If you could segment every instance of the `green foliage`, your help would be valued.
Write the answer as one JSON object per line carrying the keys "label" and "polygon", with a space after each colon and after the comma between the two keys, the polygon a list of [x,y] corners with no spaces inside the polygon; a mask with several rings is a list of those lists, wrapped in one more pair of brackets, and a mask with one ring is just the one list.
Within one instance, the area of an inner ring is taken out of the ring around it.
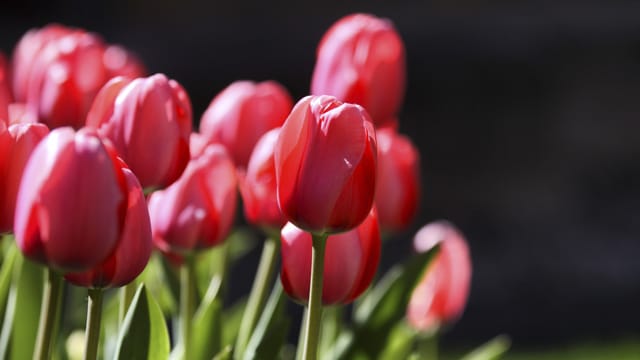
{"label": "green foliage", "polygon": [[247,360],[254,359],[275,359],[285,342],[289,325],[289,320],[285,317],[284,312],[285,299],[281,283],[276,282],[262,314],[250,339],[244,354],[243,359]]}

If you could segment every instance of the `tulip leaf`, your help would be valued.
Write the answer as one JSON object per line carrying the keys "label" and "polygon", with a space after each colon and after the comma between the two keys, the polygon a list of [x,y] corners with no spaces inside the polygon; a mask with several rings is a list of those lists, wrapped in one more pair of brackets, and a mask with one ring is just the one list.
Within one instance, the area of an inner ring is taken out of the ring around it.
{"label": "tulip leaf", "polygon": [[9,294],[14,266],[15,260],[18,255],[18,251],[16,246],[12,245],[7,250],[4,255],[4,257],[0,271],[0,317],[4,317],[5,310],[9,296]]}
{"label": "tulip leaf", "polygon": [[226,346],[226,347],[212,358],[212,360],[227,360],[231,359],[232,349],[233,348],[229,345]]}
{"label": "tulip leaf", "polygon": [[222,331],[222,344],[227,345],[231,344],[235,344],[244,310],[246,306],[247,300],[246,298],[241,298],[229,308],[225,310],[222,314],[222,324],[224,324]]}
{"label": "tulip leaf", "polygon": [[475,349],[468,354],[464,356],[461,360],[496,360],[501,359],[508,350],[510,346],[510,340],[508,336],[503,335],[499,335],[486,343]]}
{"label": "tulip leaf", "polygon": [[274,359],[276,358],[286,339],[289,325],[289,320],[284,313],[285,299],[283,289],[280,282],[276,281],[273,289],[260,318],[250,338],[242,358],[246,360],[255,359]]}
{"label": "tulip leaf", "polygon": [[401,320],[392,328],[380,358],[385,359],[407,359],[413,350],[414,340],[416,336],[416,331],[410,328],[405,321]]}
{"label": "tulip leaf", "polygon": [[222,307],[220,301],[214,296],[205,296],[199,308],[194,317],[191,344],[191,358],[196,359],[209,360],[219,353],[221,349],[222,334],[221,321],[221,313]]}
{"label": "tulip leaf", "polygon": [[169,359],[170,346],[168,333],[164,317],[157,303],[143,284],[138,289],[129,307],[128,311],[122,324],[118,339],[115,358],[120,359]]}

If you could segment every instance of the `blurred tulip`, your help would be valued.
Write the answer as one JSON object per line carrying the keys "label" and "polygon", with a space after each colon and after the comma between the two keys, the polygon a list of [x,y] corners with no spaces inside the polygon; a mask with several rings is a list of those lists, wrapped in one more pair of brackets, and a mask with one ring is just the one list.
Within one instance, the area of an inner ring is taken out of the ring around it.
{"label": "blurred tulip", "polygon": [[236,81],[226,88],[214,98],[202,117],[199,130],[209,143],[219,143],[226,146],[237,167],[246,167],[255,144],[264,133],[271,129],[281,126],[291,110],[293,104],[291,98],[286,89],[274,81],[268,81],[257,83],[249,81]]}
{"label": "blurred tulip", "polygon": [[376,183],[376,144],[375,131],[365,110],[360,106],[341,102],[330,96],[308,96],[299,101],[295,106],[282,128],[276,144],[275,157],[276,177],[279,206],[288,221],[305,230],[316,233],[332,233],[350,230],[362,222],[372,207]]}
{"label": "blurred tulip", "polygon": [[24,168],[32,152],[36,146],[49,132],[48,128],[42,124],[15,124],[10,126],[5,132],[0,131],[0,232],[13,231],[15,206],[18,189]]}
{"label": "blurred tulip", "polygon": [[315,95],[332,95],[342,101],[359,104],[365,108],[371,117],[377,128],[394,121],[403,100],[405,87],[405,53],[403,41],[390,21],[365,14],[354,14],[345,17],[334,24],[324,35],[317,49],[317,58],[311,85],[311,93]]}
{"label": "blurred tulip", "polygon": [[152,245],[150,223],[147,205],[141,186],[134,174],[127,168],[122,169],[127,182],[128,191],[127,202],[127,210],[122,233],[116,248],[108,258],[95,268],[82,273],[67,273],[64,277],[70,282],[79,286],[98,288],[123,286],[134,280],[145,268],[151,255]]}
{"label": "blurred tulip", "polygon": [[263,135],[256,145],[249,162],[246,172],[240,178],[240,189],[243,200],[245,217],[252,224],[268,228],[277,228],[278,230],[287,222],[278,205],[274,155],[275,145],[281,128],[277,128],[271,130]]}
{"label": "blurred tulip", "polygon": [[0,52],[0,123],[3,123],[6,127],[9,123],[9,106],[13,101],[13,99],[10,87],[9,67],[4,54]]}
{"label": "blurred tulip", "polygon": [[412,294],[407,310],[407,318],[410,325],[420,331],[431,331],[456,320],[462,313],[467,301],[471,278],[472,266],[468,246],[462,234],[452,225],[445,221],[437,221],[429,224],[420,229],[414,239],[414,246],[418,252],[424,252],[439,244],[440,248],[436,256],[430,264],[422,278]]}
{"label": "blurred tulip", "polygon": [[230,157],[222,145],[213,144],[208,146],[200,156],[191,160],[181,177],[166,189],[154,192],[149,199],[149,210],[154,244],[164,252],[181,254],[214,246],[222,242],[227,236],[233,222],[237,199],[235,167]]}
{"label": "blurred tulip", "polygon": [[377,186],[375,201],[380,221],[380,225],[383,230],[398,231],[408,226],[415,216],[418,206],[420,195],[420,154],[409,138],[399,134],[393,128],[383,128],[376,131],[378,150]]}
{"label": "blurred tulip", "polygon": [[[326,252],[324,265],[322,301],[324,305],[345,304],[352,302],[369,286],[375,274],[379,262],[381,245],[377,214],[373,208],[366,219],[356,228],[347,232],[328,236],[326,243]],[[282,262],[281,281],[286,292],[294,299],[301,302],[308,302],[311,271],[312,241],[311,234],[295,226],[291,223],[287,223],[281,232],[281,250]]]}
{"label": "blurred tulip", "polygon": [[17,197],[14,227],[17,244],[26,257],[62,271],[85,271],[101,263],[114,250],[121,235],[127,207],[127,189],[126,180],[114,150],[109,148],[94,131],[86,129],[75,132],[69,127],[52,130],[34,149],[24,170]]}
{"label": "blurred tulip", "polygon": [[96,97],[87,118],[87,126],[97,128],[100,134],[110,139],[120,155],[136,175],[143,187],[164,187],[175,181],[180,175],[189,161],[189,140],[192,116],[190,101],[186,92],[175,80],[169,80],[161,73],[149,77],[132,80],[124,77],[117,77],[108,82]]}

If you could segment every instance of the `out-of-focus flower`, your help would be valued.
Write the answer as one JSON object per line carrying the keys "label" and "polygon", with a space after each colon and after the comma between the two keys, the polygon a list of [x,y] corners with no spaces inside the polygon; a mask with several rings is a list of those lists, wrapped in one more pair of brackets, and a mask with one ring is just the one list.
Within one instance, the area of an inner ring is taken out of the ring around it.
{"label": "out-of-focus flower", "polygon": [[136,175],[143,187],[166,187],[179,177],[189,160],[189,140],[192,116],[191,106],[187,93],[175,80],[170,80],[161,73],[149,77],[132,80],[124,77],[117,77],[108,82],[97,96],[87,118],[87,126],[97,128],[100,134],[110,139],[120,155]]}
{"label": "out-of-focus flower", "polygon": [[436,256],[430,264],[422,278],[412,294],[407,310],[407,318],[410,325],[420,331],[432,331],[445,324],[449,324],[457,319],[463,311],[467,301],[471,279],[472,267],[468,245],[462,234],[452,225],[445,221],[438,221],[429,224],[420,229],[414,239],[414,246],[418,252],[424,252],[439,244],[440,248]]}
{"label": "out-of-focus flower", "polygon": [[281,126],[291,110],[293,103],[291,98],[286,89],[275,81],[268,81],[257,83],[249,81],[236,81],[226,88],[214,98],[202,117],[200,125],[200,133],[206,138],[209,143],[219,143],[226,146],[237,167],[246,167],[255,144],[264,133],[271,129]]}
{"label": "out-of-focus flower", "polygon": [[[339,304],[347,304],[356,299],[370,284],[375,274],[379,262],[381,242],[377,216],[374,207],[367,217],[358,227],[347,232],[331,235],[326,240],[325,261],[324,261],[322,301],[324,305]],[[287,223],[281,232],[281,248],[282,262],[281,281],[286,292],[294,299],[301,302],[308,302],[311,271],[312,241],[311,234],[295,226],[291,223]]]}
{"label": "out-of-focus flower", "polygon": [[315,95],[332,95],[343,101],[364,106],[377,128],[394,122],[403,100],[405,87],[405,53],[403,41],[390,21],[365,14],[352,14],[337,21],[324,35],[317,50],[317,59],[312,79],[311,93]]}
{"label": "out-of-focus flower", "polygon": [[95,132],[89,129],[82,129],[77,132],[68,127],[52,130],[34,149],[24,170],[17,197],[14,227],[17,244],[26,257],[62,271],[86,271],[101,263],[115,248],[120,238],[127,209],[127,186],[121,163],[114,150],[107,146]]}
{"label": "out-of-focus flower", "polygon": [[0,52],[0,123],[4,123],[5,127],[9,124],[9,106],[13,101],[13,97],[11,93],[9,71],[8,63],[3,53]]}
{"label": "out-of-focus flower", "polygon": [[154,244],[164,252],[183,254],[196,250],[214,246],[222,242],[227,236],[233,222],[237,200],[235,167],[230,157],[222,145],[212,144],[207,147],[200,156],[191,160],[181,177],[166,189],[154,192],[149,199],[149,210]]}
{"label": "out-of-focus flower", "polygon": [[276,144],[275,159],[278,199],[279,205],[287,220],[301,228],[314,233],[332,233],[350,230],[359,225],[368,214],[373,204],[376,182],[376,159],[377,155],[375,131],[367,113],[361,106],[342,102],[330,96],[308,96],[299,101],[295,106],[282,128]]}

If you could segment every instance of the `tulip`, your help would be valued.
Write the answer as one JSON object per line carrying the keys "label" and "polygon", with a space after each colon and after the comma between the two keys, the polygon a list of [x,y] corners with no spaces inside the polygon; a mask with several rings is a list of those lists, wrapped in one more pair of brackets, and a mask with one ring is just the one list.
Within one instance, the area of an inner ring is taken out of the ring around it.
{"label": "tulip", "polygon": [[418,202],[420,195],[420,154],[409,138],[399,134],[392,127],[377,130],[378,157],[377,180],[377,187],[375,201],[380,221],[380,225],[383,230],[397,231],[407,227],[415,215],[418,208]]}
{"label": "tulip", "polygon": [[438,221],[427,225],[420,229],[414,239],[414,247],[421,253],[439,244],[440,248],[436,256],[430,264],[419,283],[412,293],[407,310],[407,320],[412,327],[420,331],[428,331],[436,329],[442,325],[451,323],[457,319],[463,311],[467,301],[471,278],[472,266],[468,246],[462,234],[450,223],[443,221]]}
{"label": "tulip", "polygon": [[0,232],[8,231],[12,231],[14,220],[14,214],[16,203],[16,198],[22,174],[29,157],[36,146],[49,132],[48,128],[42,124],[15,124],[10,126],[5,132],[0,131]]}
{"label": "tulip", "polygon": [[10,87],[9,68],[5,56],[0,51],[0,124],[4,124],[6,126],[9,122],[9,104],[11,104],[13,100]]}
{"label": "tulip", "polygon": [[112,252],[119,241],[127,207],[127,186],[121,167],[114,150],[109,148],[93,130],[85,129],[76,132],[69,127],[52,130],[34,149],[24,170],[17,197],[14,226],[15,235],[18,246],[26,257],[55,269],[67,272],[77,272],[89,270],[105,260]]}
{"label": "tulip", "polygon": [[200,133],[211,143],[221,143],[226,147],[238,167],[246,167],[253,149],[257,142],[264,133],[271,129],[281,126],[291,110],[293,104],[291,98],[286,89],[274,81],[268,81],[257,83],[249,81],[236,81],[226,88],[214,98],[202,117],[200,125]]}
{"label": "tulip", "polygon": [[234,164],[222,145],[213,144],[208,146],[200,156],[191,160],[181,177],[166,189],[154,192],[149,199],[149,210],[154,244],[164,252],[183,254],[188,254],[195,250],[212,247],[222,242],[228,234],[233,221],[237,200],[236,187],[237,183]]}
{"label": "tulip", "polygon": [[[326,251],[323,274],[322,304],[326,305],[350,303],[358,297],[370,284],[376,271],[379,262],[381,243],[377,215],[373,208],[366,219],[356,228],[347,232],[331,235],[326,240]],[[305,303],[309,297],[312,248],[312,238],[310,234],[295,226],[291,223],[287,223],[281,231],[281,250],[282,264],[281,279],[284,289],[293,299]]]}
{"label": "tulip", "polygon": [[276,144],[275,157],[277,192],[280,209],[288,220],[301,228],[314,233],[332,233],[350,230],[360,224],[370,211],[374,199],[376,171],[376,142],[375,131],[367,113],[361,106],[341,102],[330,96],[309,96],[300,100],[295,106],[282,128]]}
{"label": "tulip", "polygon": [[367,109],[376,127],[393,124],[404,97],[405,81],[405,52],[402,39],[390,21],[365,14],[355,14],[344,17],[334,24],[324,35],[317,49],[317,59],[312,78],[311,93],[315,95],[333,95],[342,101],[359,104]]}
{"label": "tulip", "polygon": [[144,188],[155,187],[165,187],[175,181],[183,171],[189,159],[189,138],[191,131],[191,106],[187,93],[175,80],[170,80],[160,73],[146,78],[138,78],[134,80],[122,77],[117,77],[108,82],[96,97],[87,118],[87,126],[97,128],[100,134],[110,139],[120,155],[136,175]]}

